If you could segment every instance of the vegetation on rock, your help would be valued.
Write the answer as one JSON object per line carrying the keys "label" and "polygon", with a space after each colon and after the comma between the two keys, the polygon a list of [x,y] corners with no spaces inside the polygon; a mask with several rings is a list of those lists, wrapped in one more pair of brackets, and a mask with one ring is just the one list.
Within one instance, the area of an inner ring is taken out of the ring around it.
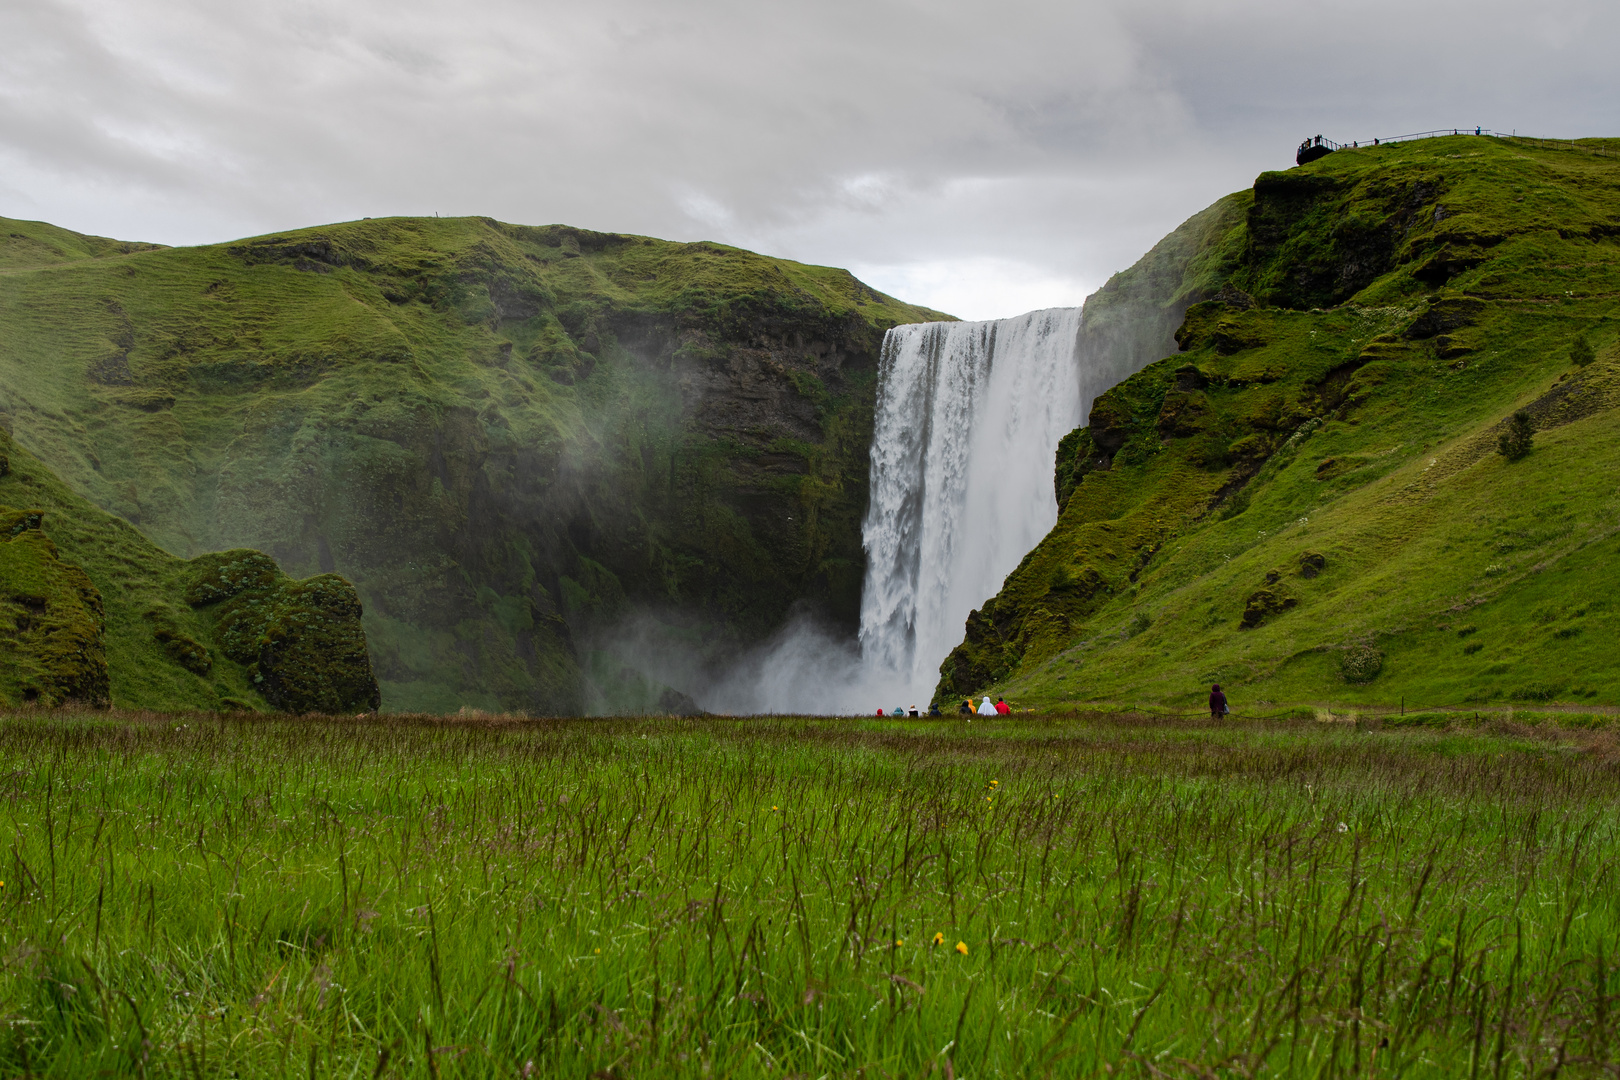
{"label": "vegetation on rock", "polygon": [[294,582],[268,557],[255,551],[236,551],[185,561],[166,554],[129,524],[76,496],[33,456],[0,430],[8,468],[0,476],[0,706],[26,704],[49,706],[70,702],[138,708],[259,709],[335,712],[377,708],[378,691],[368,658],[358,599],[351,584],[332,574]]}
{"label": "vegetation on rock", "polygon": [[48,706],[74,701],[98,705],[106,704],[109,698],[108,671],[102,640],[104,617],[101,595],[82,570],[61,558],[54,544],[42,532],[44,513],[38,510],[18,511],[0,504],[0,703],[37,702]]}
{"label": "vegetation on rock", "polygon": [[[1205,243],[1233,257],[1205,260],[1215,278],[1176,331],[1180,349],[1098,398],[1086,426],[1063,441],[1053,478],[1062,509],[1057,526],[966,625],[964,641],[941,666],[940,699],[989,690],[1029,704],[1073,700],[1193,702],[1219,681],[1239,709],[1270,701],[1620,701],[1620,671],[1608,653],[1620,614],[1610,571],[1620,526],[1612,479],[1620,470],[1620,304],[1620,183],[1610,142],[1552,149],[1504,139],[1460,137],[1339,152],[1300,168],[1261,176],[1226,233]],[[1510,466],[1496,448],[1527,449],[1532,428],[1537,452]],[[1474,635],[1465,646],[1451,631],[1466,620]]]}
{"label": "vegetation on rock", "polygon": [[[663,616],[665,631],[717,654],[764,635],[800,602],[853,630],[865,563],[861,543],[877,353],[889,325],[946,316],[884,298],[843,271],[795,264],[709,243],[682,244],[554,226],[530,229],[481,218],[361,220],[203,248],[163,249],[88,238],[36,223],[5,221],[0,276],[0,417],[73,488],[180,556],[252,546],[298,575],[340,572],[357,586],[385,708],[451,712],[459,707],[578,712],[629,683],[594,684],[585,673],[622,669],[598,651],[598,635],[632,607]],[[653,708],[669,689],[648,683],[641,694]]]}

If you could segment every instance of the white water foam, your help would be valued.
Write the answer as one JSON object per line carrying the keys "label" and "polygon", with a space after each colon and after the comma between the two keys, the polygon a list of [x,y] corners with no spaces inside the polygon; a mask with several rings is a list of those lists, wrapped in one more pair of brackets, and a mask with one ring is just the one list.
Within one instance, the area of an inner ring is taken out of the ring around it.
{"label": "white water foam", "polygon": [[1077,349],[1081,309],[1057,308],[989,322],[914,324],[890,330],[883,345],[872,451],[870,502],[862,533],[868,559],[861,618],[862,690],[876,692],[887,683],[895,700],[927,702],[938,680],[939,664],[962,637],[966,616],[998,591],[1005,577],[1056,523],[1057,508],[1051,478],[1057,442],[1081,423],[1091,404],[1084,396]]}

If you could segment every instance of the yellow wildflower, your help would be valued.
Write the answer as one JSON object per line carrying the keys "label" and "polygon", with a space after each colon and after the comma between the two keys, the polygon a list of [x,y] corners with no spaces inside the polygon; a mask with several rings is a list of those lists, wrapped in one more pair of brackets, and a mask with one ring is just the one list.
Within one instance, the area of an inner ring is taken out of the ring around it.
{"label": "yellow wildflower", "polygon": [[895,939],[895,947],[902,947],[904,944],[904,939]]}
{"label": "yellow wildflower", "polygon": [[955,945],[955,950],[958,954],[967,955],[969,951],[968,947],[964,942],[960,941]]}
{"label": "yellow wildflower", "polygon": [[944,936],[942,932],[938,932],[934,935],[933,944],[937,946],[944,943]]}

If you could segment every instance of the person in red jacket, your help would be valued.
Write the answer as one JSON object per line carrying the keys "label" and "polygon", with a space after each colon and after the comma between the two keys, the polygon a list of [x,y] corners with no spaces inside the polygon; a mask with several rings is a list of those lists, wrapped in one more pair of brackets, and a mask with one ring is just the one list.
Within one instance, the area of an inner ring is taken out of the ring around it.
{"label": "person in red jacket", "polygon": [[1213,684],[1209,699],[1209,706],[1212,719],[1221,719],[1228,711],[1227,700],[1219,684]]}
{"label": "person in red jacket", "polygon": [[1000,715],[1006,715],[1010,713],[1010,707],[1005,703],[1004,699],[999,698],[995,704],[996,712]]}

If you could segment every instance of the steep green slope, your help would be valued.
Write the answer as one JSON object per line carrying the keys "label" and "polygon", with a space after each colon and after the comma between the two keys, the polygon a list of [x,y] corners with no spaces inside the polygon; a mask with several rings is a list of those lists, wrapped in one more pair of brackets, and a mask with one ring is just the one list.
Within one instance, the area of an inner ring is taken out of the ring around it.
{"label": "steep green slope", "polygon": [[[766,633],[799,601],[853,627],[864,562],[860,546],[877,354],[887,326],[943,316],[877,295],[844,271],[793,264],[725,247],[471,219],[389,219],[342,224],[209,247],[130,251],[21,222],[5,226],[57,252],[0,272],[0,410],[24,443],[74,488],[180,556],[239,546],[262,548],[295,574],[338,570],[358,586],[386,708],[446,710],[462,705],[568,713],[642,682],[592,654],[594,635],[632,606],[667,611],[671,629],[716,652]],[[582,663],[602,673],[595,690],[581,677]]]}
{"label": "steep green slope", "polygon": [[[1613,569],[1620,546],[1620,323],[1620,143],[1593,141],[1558,150],[1487,138],[1461,137],[1336,153],[1306,167],[1259,177],[1246,215],[1233,225],[1218,298],[1191,307],[1177,336],[1184,352],[1153,364],[1096,401],[1088,426],[1066,439],[1056,461],[1060,522],[967,625],[964,642],[942,665],[941,698],[989,688],[1028,703],[1102,699],[1192,704],[1218,680],[1242,706],[1306,702],[1463,704],[1499,700],[1620,702],[1620,669],[1613,646],[1620,600]],[[1495,452],[1507,419],[1526,409],[1537,427],[1533,452],[1514,462]],[[1583,337],[1594,349],[1591,363],[1572,363],[1572,344]]]}
{"label": "steep green slope", "polygon": [[87,503],[0,429],[0,705],[75,701],[164,710],[261,708],[329,712],[377,708],[378,691],[368,658],[357,596],[349,582],[330,574],[293,582],[269,558],[256,551],[217,552],[188,562],[164,553],[130,524]]}

